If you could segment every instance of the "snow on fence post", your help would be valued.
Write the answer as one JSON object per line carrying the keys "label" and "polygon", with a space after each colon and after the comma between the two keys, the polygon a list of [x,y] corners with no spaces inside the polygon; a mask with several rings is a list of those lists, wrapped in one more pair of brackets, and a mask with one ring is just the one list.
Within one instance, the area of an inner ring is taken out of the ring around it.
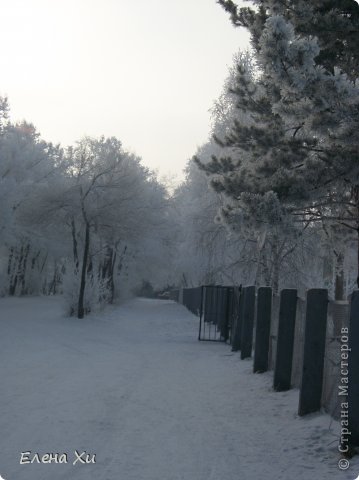
{"label": "snow on fence post", "polygon": [[232,342],[232,351],[236,351],[240,350],[241,342],[241,333],[243,318],[244,305],[245,297],[244,299],[243,289],[239,288],[237,293],[238,295],[238,299],[236,315],[233,323]]}
{"label": "snow on fence post", "polygon": [[[359,446],[359,290],[357,290],[351,295],[350,310],[349,333],[349,345],[345,341],[345,336],[347,333],[342,331],[341,356],[341,360],[344,364],[346,362],[345,357],[345,345],[348,345],[349,352],[348,385],[348,398],[347,396],[349,407],[348,411],[349,417],[349,422],[348,429],[350,433],[350,444],[354,446]],[[345,372],[345,368],[341,368],[342,374],[345,378],[343,371]],[[343,401],[345,401],[347,397],[343,397]]]}
{"label": "snow on fence post", "polygon": [[299,402],[298,414],[302,416],[320,410],[322,393],[325,351],[328,303],[328,291],[325,289],[312,289],[307,292],[304,343],[303,363]]}
{"label": "snow on fence post", "polygon": [[275,391],[285,391],[291,389],[291,377],[293,356],[294,338],[296,314],[297,294],[297,289],[285,289],[281,291],[280,299],[279,320],[278,326],[277,345],[273,386]]}
{"label": "snow on fence post", "polygon": [[272,287],[261,287],[258,289],[257,304],[256,333],[255,340],[254,362],[253,369],[254,373],[262,373],[268,370],[269,351],[270,333],[271,318],[272,296]]}
{"label": "snow on fence post", "polygon": [[254,320],[255,306],[255,286],[248,286],[243,289],[245,299],[244,303],[243,318],[241,336],[241,360],[250,357],[252,353],[253,333]]}

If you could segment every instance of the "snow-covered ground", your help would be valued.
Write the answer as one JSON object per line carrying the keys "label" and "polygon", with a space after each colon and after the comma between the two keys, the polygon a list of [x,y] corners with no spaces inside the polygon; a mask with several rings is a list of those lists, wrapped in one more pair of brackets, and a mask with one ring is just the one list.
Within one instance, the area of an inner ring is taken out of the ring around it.
{"label": "snow-covered ground", "polygon": [[[0,411],[0,475],[7,480],[257,480],[288,480],[355,479],[359,473],[359,459],[353,459],[347,472],[338,470],[337,442],[339,426],[326,415],[318,414],[301,418],[296,415],[298,391],[275,393],[271,390],[272,374],[252,375],[252,361],[243,361],[225,345],[196,341],[198,320],[174,302],[137,299],[122,306],[109,308],[103,314],[80,320],[64,317],[61,311],[61,300],[57,298],[0,299],[1,386]],[[68,464],[20,464],[21,451],[40,454],[51,453],[67,454]],[[73,464],[75,451],[96,454],[96,464]]]}

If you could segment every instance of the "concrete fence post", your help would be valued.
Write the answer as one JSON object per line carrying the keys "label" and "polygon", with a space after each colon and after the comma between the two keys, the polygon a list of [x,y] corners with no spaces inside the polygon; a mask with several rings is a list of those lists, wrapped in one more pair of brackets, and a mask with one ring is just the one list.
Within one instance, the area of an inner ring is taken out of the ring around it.
{"label": "concrete fence post", "polygon": [[236,309],[236,304],[235,287],[232,286],[228,288],[228,312],[227,310],[228,320],[229,335],[228,339],[231,346],[232,344],[233,333],[234,327],[234,321]]}
{"label": "concrete fence post", "polygon": [[221,290],[222,290],[221,303],[221,317],[220,330],[221,336],[223,340],[227,341],[229,336],[229,288],[227,287],[222,287]]}
{"label": "concrete fence post", "polygon": [[206,286],[206,290],[205,297],[206,298],[205,303],[205,311],[206,313],[205,318],[205,322],[208,323],[212,323],[213,319],[213,293],[214,287],[209,285],[210,286]]}
{"label": "concrete fence post", "polygon": [[298,413],[302,416],[320,410],[322,393],[325,351],[328,303],[328,291],[325,289],[312,289],[307,292],[304,343],[303,361]]}
{"label": "concrete fence post", "polygon": [[245,298],[244,307],[242,328],[241,335],[241,359],[250,358],[252,353],[253,333],[254,322],[255,306],[255,286],[244,287],[244,294]]}
{"label": "concrete fence post", "polygon": [[220,331],[221,325],[221,319],[222,315],[221,314],[222,304],[221,300],[222,294],[221,289],[222,291],[222,287],[220,286],[216,286],[216,295],[215,299],[216,311],[216,318],[215,322],[217,327],[217,331]]}
{"label": "concrete fence post", "polygon": [[237,304],[236,315],[233,322],[232,343],[232,351],[236,351],[240,350],[241,342],[241,334],[243,317],[244,305],[244,300],[243,289],[239,288],[236,293],[234,292],[235,297],[238,297]]}
{"label": "concrete fence post", "polygon": [[297,289],[285,289],[281,291],[280,300],[279,316],[277,340],[277,347],[275,365],[273,386],[275,391],[283,391],[291,389],[291,379],[293,355],[294,339],[296,314],[297,296]]}
{"label": "concrete fence post", "polygon": [[269,351],[270,333],[271,318],[272,296],[272,287],[261,287],[258,289],[257,302],[256,333],[255,338],[255,348],[253,369],[254,373],[262,373],[268,370]]}
{"label": "concrete fence post", "polygon": [[[349,356],[348,361],[349,365],[348,372],[348,401],[349,407],[348,411],[349,417],[349,423],[348,430],[351,432],[349,442],[352,445],[358,447],[359,445],[359,289],[351,295],[350,309],[349,332]],[[342,335],[341,354],[341,361],[345,364],[346,359],[344,343],[345,331]],[[340,370],[345,372],[345,367]]]}

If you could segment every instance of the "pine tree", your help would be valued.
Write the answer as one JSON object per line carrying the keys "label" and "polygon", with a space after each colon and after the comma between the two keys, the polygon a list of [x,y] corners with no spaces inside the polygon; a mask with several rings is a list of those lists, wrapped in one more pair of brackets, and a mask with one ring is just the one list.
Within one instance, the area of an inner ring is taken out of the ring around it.
{"label": "pine tree", "polygon": [[231,131],[217,141],[223,148],[223,157],[213,157],[209,163],[197,162],[212,178],[212,185],[230,199],[230,206],[225,214],[228,220],[233,211],[256,222],[282,222],[289,213],[296,222],[336,222],[348,227],[359,235],[359,209],[358,196],[359,172],[358,152],[359,84],[354,82],[359,60],[359,6],[352,0],[341,2],[340,8],[332,1],[305,2],[301,1],[256,1],[257,9],[239,8],[230,0],[219,0],[220,4],[230,12],[233,24],[249,28],[259,69],[256,75],[251,75],[239,64],[236,84],[232,91],[236,97],[236,105],[240,114],[233,121]]}

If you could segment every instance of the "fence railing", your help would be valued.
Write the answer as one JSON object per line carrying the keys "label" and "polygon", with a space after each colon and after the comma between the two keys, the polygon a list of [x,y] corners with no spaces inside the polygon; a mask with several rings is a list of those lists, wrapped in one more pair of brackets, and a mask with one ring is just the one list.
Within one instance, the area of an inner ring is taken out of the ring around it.
{"label": "fence railing", "polygon": [[231,345],[233,351],[239,351],[242,359],[254,356],[253,373],[262,373],[268,370],[273,370],[273,388],[277,391],[284,391],[294,387],[299,388],[298,415],[305,415],[323,409],[337,419],[347,419],[348,423],[345,442],[359,447],[359,290],[354,292],[348,301],[336,302],[328,299],[328,292],[324,289],[312,289],[307,292],[306,299],[299,298],[295,289],[283,289],[279,296],[273,295],[271,287],[261,287],[257,289],[253,286],[242,287],[205,285],[200,287],[179,289],[171,292],[171,299],[182,304],[199,317],[199,332],[198,339],[204,341],[221,341]]}

